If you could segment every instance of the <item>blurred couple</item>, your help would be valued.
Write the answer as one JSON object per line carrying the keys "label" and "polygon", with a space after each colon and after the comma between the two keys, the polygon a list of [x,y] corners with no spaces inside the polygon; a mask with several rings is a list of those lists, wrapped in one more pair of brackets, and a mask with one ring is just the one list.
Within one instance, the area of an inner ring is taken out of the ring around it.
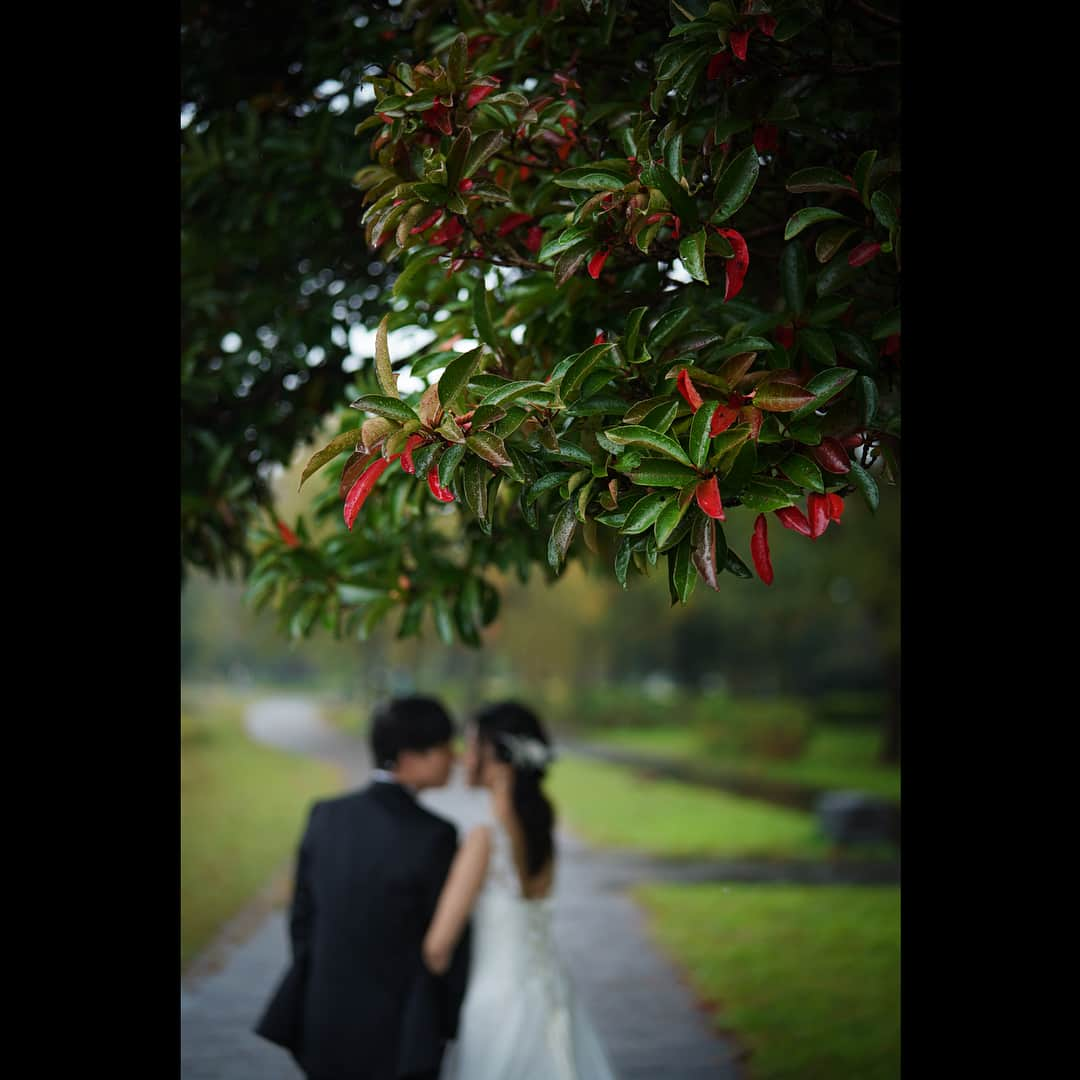
{"label": "blurred couple", "polygon": [[366,789],[313,804],[301,844],[289,920],[293,961],[255,1029],[258,1034],[289,1050],[310,1080],[613,1080],[615,1074],[590,1018],[561,964],[552,936],[552,893],[555,880],[554,811],[540,784],[553,757],[550,739],[532,710],[510,702],[483,709],[467,727],[464,766],[469,784],[490,792],[491,823],[474,827],[459,846],[456,827],[420,804],[417,793],[447,784],[454,761],[452,720],[437,700],[410,696],[377,708],[370,733],[376,769]]}

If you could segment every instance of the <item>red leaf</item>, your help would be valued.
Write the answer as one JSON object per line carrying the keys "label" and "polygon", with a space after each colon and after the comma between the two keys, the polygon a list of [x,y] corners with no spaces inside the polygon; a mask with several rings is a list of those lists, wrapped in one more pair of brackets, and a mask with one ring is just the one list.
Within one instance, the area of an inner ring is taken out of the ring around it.
{"label": "red leaf", "polygon": [[592,344],[594,345],[604,343],[605,341],[604,332],[600,331],[596,336]]}
{"label": "red leaf", "polygon": [[460,180],[458,187],[459,192],[467,192],[471,190],[474,185],[474,180],[467,178]]}
{"label": "red leaf", "polygon": [[739,408],[720,403],[716,408],[711,421],[709,434],[711,439],[726,430],[737,420],[740,414]]}
{"label": "red leaf", "polygon": [[477,85],[470,90],[466,100],[466,108],[472,109],[487,96],[494,92],[495,87],[482,85]]}
{"label": "red leaf", "polygon": [[756,149],[761,153],[777,149],[779,132],[775,125],[766,125],[756,127],[753,132],[753,142]]}
{"label": "red leaf", "polygon": [[435,245],[453,244],[464,231],[464,227],[456,216],[452,216],[442,227],[437,230],[428,238],[428,242]]}
{"label": "red leaf", "polygon": [[603,249],[593,255],[588,264],[588,273],[594,280],[598,278],[604,264],[611,252]]}
{"label": "red leaf", "polygon": [[850,463],[847,452],[838,439],[832,436],[825,436],[819,445],[811,449],[815,459],[822,468],[831,473],[841,475],[850,472]]}
{"label": "red leaf", "polygon": [[450,502],[454,501],[454,495],[449,489],[445,489],[440,486],[438,476],[438,464],[433,464],[428,474],[428,485],[431,492],[435,498],[442,502]]}
{"label": "red leaf", "polygon": [[842,497],[834,492],[827,495],[828,505],[828,513],[830,520],[840,523],[844,507],[844,502]]}
{"label": "red leaf", "polygon": [[777,344],[789,349],[793,346],[795,338],[794,328],[791,326],[779,326],[774,330],[773,337]]}
{"label": "red leaf", "polygon": [[441,218],[443,211],[440,208],[410,230],[410,235],[418,235],[433,225]]}
{"label": "red leaf", "polygon": [[774,577],[770,556],[767,533],[767,520],[764,513],[760,513],[755,520],[754,531],[750,544],[752,557],[756,571],[765,584],[771,585]]}
{"label": "red leaf", "polygon": [[868,242],[858,245],[849,252],[848,257],[848,262],[851,267],[858,267],[864,265],[876,257],[880,251],[882,246],[881,242]]}
{"label": "red leaf", "polygon": [[717,78],[728,66],[731,62],[731,54],[726,50],[714,54],[710,59],[706,72],[707,80],[712,80]]}
{"label": "red leaf", "polygon": [[785,527],[808,537],[812,535],[811,525],[799,507],[791,506],[775,510],[776,516]]}
{"label": "red leaf", "polygon": [[764,418],[764,412],[756,407],[750,406],[745,406],[740,409],[740,413],[747,421],[750,428],[751,436],[755,441],[758,439],[760,431]]}
{"label": "red leaf", "polygon": [[750,34],[750,30],[744,30],[734,31],[729,31],[729,46],[736,57],[740,60],[745,61],[747,53],[747,47]]}
{"label": "red leaf", "polygon": [[774,36],[775,30],[777,23],[777,19],[770,15],[759,15],[757,18],[757,26],[761,33],[770,38]]}
{"label": "red leaf", "polygon": [[355,519],[361,507],[385,469],[389,466],[390,462],[383,458],[378,458],[366,469],[356,481],[346,497],[344,505],[344,518],[347,528],[351,531]]}
{"label": "red leaf", "polygon": [[694,413],[703,405],[703,400],[693,383],[685,367],[679,373],[677,379],[677,389],[690,406]]}
{"label": "red leaf", "polygon": [[862,445],[865,440],[862,432],[856,432],[847,436],[840,440],[842,446],[851,449]]}
{"label": "red leaf", "polygon": [[503,220],[498,227],[497,234],[501,237],[505,236],[520,225],[532,220],[532,215],[524,213],[513,213]]}
{"label": "red leaf", "polygon": [[291,548],[295,548],[300,546],[300,541],[294,533],[283,522],[277,521],[277,528],[284,542]]}
{"label": "red leaf", "polygon": [[807,501],[811,538],[815,540],[825,532],[830,520],[829,507],[829,502],[826,496],[818,493],[810,493]]}
{"label": "red leaf", "polygon": [[534,254],[540,250],[543,242],[543,229],[539,226],[532,226],[527,232],[525,240],[525,246],[527,250]]}
{"label": "red leaf", "polygon": [[448,108],[439,101],[434,106],[423,113],[424,121],[428,126],[448,135],[452,134],[452,126]]}
{"label": "red leaf", "polygon": [[705,514],[720,521],[726,520],[725,512],[722,503],[717,480],[715,476],[699,483],[695,489],[695,497],[698,505]]}
{"label": "red leaf", "polygon": [[409,437],[406,443],[406,447],[401,456],[401,465],[403,470],[408,474],[415,475],[415,467],[412,456],[413,450],[424,444],[427,440],[422,436],[418,435],[414,435]]}
{"label": "red leaf", "polygon": [[894,354],[900,350],[900,334],[892,334],[886,340],[880,350],[881,354],[886,356]]}
{"label": "red leaf", "polygon": [[716,227],[718,234],[725,237],[731,244],[734,250],[734,257],[725,264],[726,278],[724,301],[730,300],[741,291],[743,283],[749,264],[749,254],[746,241],[736,229]]}

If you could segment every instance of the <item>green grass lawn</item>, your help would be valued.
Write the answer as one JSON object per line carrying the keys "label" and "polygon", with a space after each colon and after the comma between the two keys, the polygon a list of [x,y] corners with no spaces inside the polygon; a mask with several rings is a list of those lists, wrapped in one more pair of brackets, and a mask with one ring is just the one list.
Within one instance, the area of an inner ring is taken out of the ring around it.
{"label": "green grass lawn", "polygon": [[894,886],[801,887],[739,884],[711,885],[638,887],[634,894],[645,905],[655,939],[684,967],[700,997],[717,1005],[716,1022],[723,1029],[732,1029],[751,1052],[747,1069],[750,1080],[885,1080],[899,1078],[899,889]]}
{"label": "green grass lawn", "polygon": [[878,729],[833,725],[819,725],[810,740],[805,753],[800,759],[788,761],[736,756],[709,751],[692,728],[622,728],[583,733],[580,737],[589,741],[671,760],[691,762],[698,766],[714,765],[719,770],[830,789],[855,789],[898,800],[900,796],[900,771],[898,766],[880,765],[876,760],[881,738]]}
{"label": "green grass lawn", "polygon": [[567,756],[554,765],[545,786],[556,805],[557,811],[582,838],[600,845],[639,850],[660,856],[696,856],[822,859],[830,850],[827,841],[820,836],[813,814],[664,779],[647,780],[625,767]]}
{"label": "green grass lawn", "polygon": [[218,691],[182,694],[181,737],[181,971],[225,922],[242,908],[296,849],[311,800],[341,789],[343,779],[338,769],[252,743],[242,730],[244,700]]}

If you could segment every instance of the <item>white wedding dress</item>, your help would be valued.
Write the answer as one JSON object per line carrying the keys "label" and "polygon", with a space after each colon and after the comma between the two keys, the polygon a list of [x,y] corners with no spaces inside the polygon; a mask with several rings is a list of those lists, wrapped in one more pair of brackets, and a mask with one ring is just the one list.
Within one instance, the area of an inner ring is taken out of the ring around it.
{"label": "white wedding dress", "polygon": [[450,1044],[439,1080],[616,1080],[614,1072],[591,1021],[559,959],[553,935],[553,898],[525,900],[513,859],[511,840],[502,823],[491,822],[492,848],[487,874],[472,915],[472,946],[468,983],[459,1023],[458,1039]]}

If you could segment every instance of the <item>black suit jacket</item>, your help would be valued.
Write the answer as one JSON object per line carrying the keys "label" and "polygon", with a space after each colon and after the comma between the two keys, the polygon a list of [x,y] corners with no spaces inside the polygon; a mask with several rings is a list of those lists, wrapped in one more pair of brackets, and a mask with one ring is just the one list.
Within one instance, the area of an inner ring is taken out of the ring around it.
{"label": "black suit jacket", "polygon": [[359,1080],[388,1080],[439,1068],[447,1039],[455,1037],[467,977],[469,930],[457,947],[450,971],[443,977],[434,976],[422,962],[421,944],[458,845],[455,826],[421,806],[408,791],[394,783],[375,782],[362,791],[313,804],[299,852],[290,921],[292,962],[254,1031],[289,1050],[306,1073],[347,1074]]}

